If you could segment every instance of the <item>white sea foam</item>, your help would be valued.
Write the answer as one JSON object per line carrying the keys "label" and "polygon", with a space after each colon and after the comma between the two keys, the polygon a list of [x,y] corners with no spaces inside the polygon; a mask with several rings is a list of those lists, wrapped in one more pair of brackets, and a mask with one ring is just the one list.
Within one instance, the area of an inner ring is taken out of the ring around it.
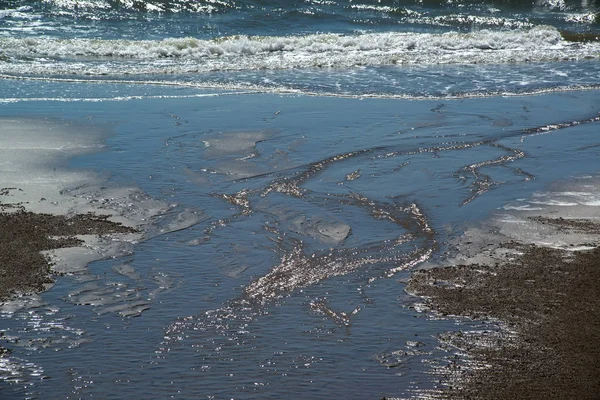
{"label": "white sea foam", "polygon": [[588,178],[590,182],[595,182],[596,187],[593,185],[586,185],[589,187],[573,186],[574,187],[568,186],[563,190],[548,192],[537,193],[529,202],[532,204],[563,207],[596,207],[600,206],[600,187],[596,181],[592,178]]}
{"label": "white sea foam", "polygon": [[13,9],[4,9],[0,10],[0,20],[5,18],[22,19],[35,19],[41,16],[33,14],[29,14],[26,12],[31,11],[31,7],[27,6],[23,6]]}
{"label": "white sea foam", "polygon": [[502,209],[507,210],[527,211],[536,211],[543,210],[543,208],[539,207],[535,207],[525,204],[527,205],[506,205],[502,207]]}
{"label": "white sea foam", "polygon": [[65,74],[77,73],[84,75],[169,73],[295,69],[312,68],[344,68],[360,66],[462,64],[489,64],[591,59],[600,57],[600,43],[572,43],[563,40],[559,32],[554,27],[540,26],[524,30],[491,31],[484,30],[467,33],[446,33],[442,34],[386,32],[349,35],[331,34],[313,34],[302,36],[279,36],[265,37],[233,36],[207,40],[192,38],[172,38],[161,40],[117,40],[33,38],[0,37],[0,53],[6,61],[0,61],[0,73]]}
{"label": "white sea foam", "polygon": [[564,201],[552,199],[542,201],[538,200],[532,200],[531,203],[534,204],[544,205],[555,206],[561,206],[565,207],[576,206],[579,204],[577,202],[569,201]]}
{"label": "white sea foam", "polygon": [[[157,86],[190,88],[202,90],[217,90],[213,93],[203,93],[168,95],[143,95],[92,97],[8,97],[0,98],[0,103],[43,102],[88,102],[92,103],[101,102],[124,102],[145,99],[175,99],[232,96],[261,93],[273,93],[287,95],[328,96],[342,98],[371,98],[419,100],[481,98],[502,96],[506,97],[513,96],[523,97],[522,96],[579,91],[598,90],[600,85],[594,85],[570,84],[544,88],[534,87],[525,90],[513,91],[500,88],[490,92],[470,91],[451,93],[432,93],[419,95],[403,93],[376,92],[372,93],[354,92],[337,92],[317,89],[313,91],[305,89],[295,88],[284,85],[263,85],[244,82],[223,82],[202,80],[195,82],[172,80],[138,80],[110,79],[101,77],[93,78],[77,78],[18,76],[0,74],[0,79],[69,83],[92,84],[114,84],[148,86]],[[538,133],[533,135],[544,134]]]}
{"label": "white sea foam", "polygon": [[[225,90],[238,90],[234,92],[199,93],[183,95],[141,95],[119,96],[95,97],[14,97],[8,97],[0,98],[0,103],[39,102],[82,102],[97,103],[109,101],[116,102],[121,102],[145,99],[175,99],[190,98],[219,97],[233,95],[254,94],[261,91],[266,91],[266,88],[262,88],[257,86],[250,88],[244,85],[225,85],[216,83],[212,84],[210,83],[194,85],[186,82],[132,81],[104,80],[86,80],[68,79],[36,78],[29,77],[28,80],[48,81],[52,82],[89,83],[115,83],[135,85],[154,85],[169,86],[192,87],[200,89],[205,89],[207,88]],[[0,79],[11,79],[14,77],[0,76]],[[290,90],[289,92],[298,92]],[[245,91],[240,90],[245,88]]]}

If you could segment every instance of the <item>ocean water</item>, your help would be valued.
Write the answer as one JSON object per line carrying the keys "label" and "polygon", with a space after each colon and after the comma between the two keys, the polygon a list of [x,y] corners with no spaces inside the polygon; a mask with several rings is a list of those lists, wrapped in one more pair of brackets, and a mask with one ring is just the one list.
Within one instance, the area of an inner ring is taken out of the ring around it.
{"label": "ocean water", "polygon": [[[137,226],[141,232],[137,238],[105,238],[88,242],[83,250],[51,254],[61,275],[47,292],[6,301],[0,308],[0,345],[13,351],[0,359],[0,398],[127,398],[290,399],[411,397],[440,384],[429,372],[457,350],[440,348],[435,336],[443,331],[469,328],[469,323],[435,319],[417,311],[403,289],[411,270],[444,258],[450,242],[492,216],[537,208],[594,207],[600,204],[597,180],[600,152],[600,3],[593,1],[391,1],[61,0],[0,1],[0,187],[15,187],[1,201],[23,201],[30,210],[59,213],[97,212]],[[565,190],[555,182],[571,182]]]}

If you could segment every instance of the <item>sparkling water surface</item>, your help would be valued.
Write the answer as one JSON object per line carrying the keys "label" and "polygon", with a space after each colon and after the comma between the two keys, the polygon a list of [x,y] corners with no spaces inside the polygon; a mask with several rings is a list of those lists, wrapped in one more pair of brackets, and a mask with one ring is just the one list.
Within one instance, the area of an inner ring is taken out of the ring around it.
{"label": "sparkling water surface", "polygon": [[[70,158],[67,165],[47,164],[48,173],[65,170],[92,172],[96,180],[73,183],[63,193],[99,205],[116,203],[125,214],[160,202],[145,228],[146,239],[88,267],[60,277],[49,291],[2,304],[0,345],[13,351],[0,359],[0,398],[314,398],[337,397],[356,399],[409,396],[439,383],[426,372],[454,353],[439,349],[436,333],[472,327],[468,324],[434,320],[417,310],[402,288],[411,270],[444,256],[449,241],[505,206],[544,191],[557,180],[596,174],[599,154],[598,31],[598,5],[592,1],[539,1],[527,6],[512,1],[346,1],[49,1],[0,1],[0,132],[4,121],[42,122],[56,131],[87,133],[100,151]],[[125,199],[109,193],[119,188],[135,188]],[[54,147],[69,149],[68,134]],[[13,140],[2,137],[0,147]]]}

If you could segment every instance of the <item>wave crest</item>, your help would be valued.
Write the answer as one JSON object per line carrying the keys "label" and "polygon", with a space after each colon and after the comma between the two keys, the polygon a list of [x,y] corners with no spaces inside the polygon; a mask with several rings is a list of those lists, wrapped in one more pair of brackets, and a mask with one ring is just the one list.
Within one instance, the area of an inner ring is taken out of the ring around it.
{"label": "wave crest", "polygon": [[28,38],[0,38],[0,53],[6,58],[23,61],[32,59],[71,60],[83,57],[97,59],[131,59],[147,61],[158,61],[167,59],[193,61],[200,71],[307,68],[316,67],[342,67],[408,64],[415,65],[525,62],[530,61],[553,61],[567,59],[598,58],[600,46],[596,43],[571,43],[563,39],[559,31],[552,27],[543,26],[524,30],[502,31],[482,31],[467,33],[366,33],[354,35],[324,34],[314,34],[302,36],[233,36],[207,40],[192,38],[171,38],[160,40],[119,40]]}
{"label": "wave crest", "polygon": [[48,6],[69,10],[128,10],[158,12],[180,12],[185,11],[199,13],[210,13],[219,11],[225,9],[235,7],[235,2],[228,0],[198,0],[194,1],[184,0],[41,0]]}

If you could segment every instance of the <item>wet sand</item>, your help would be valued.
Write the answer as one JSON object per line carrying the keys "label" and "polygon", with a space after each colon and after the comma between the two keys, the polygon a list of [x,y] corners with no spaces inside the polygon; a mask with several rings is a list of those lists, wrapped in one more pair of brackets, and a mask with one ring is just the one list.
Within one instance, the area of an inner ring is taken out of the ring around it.
{"label": "wet sand", "polygon": [[[52,264],[42,251],[78,246],[84,242],[75,236],[84,234],[103,235],[119,233],[132,233],[136,230],[108,220],[106,216],[98,216],[91,214],[86,214],[70,216],[54,215],[26,211],[20,204],[0,204],[0,303],[16,295],[30,294],[44,291],[54,280],[54,274],[51,268]],[[10,349],[0,346],[0,357],[10,353]],[[0,189],[4,193],[12,189]]]}
{"label": "wet sand", "polygon": [[50,262],[41,252],[54,249],[78,246],[83,242],[75,236],[86,234],[102,235],[118,233],[132,233],[136,230],[108,220],[106,216],[97,216],[90,214],[68,216],[61,216],[29,212],[17,206],[3,204],[0,214],[0,277],[0,302],[16,294],[25,294],[43,291],[47,285],[53,283],[53,275]]}
{"label": "wet sand", "polygon": [[[582,251],[559,250],[537,245],[511,241],[498,245],[495,253],[508,255],[505,260],[497,258],[495,262],[439,267],[415,271],[407,287],[407,292],[424,297],[427,306],[430,310],[443,316],[460,316],[488,322],[491,330],[450,332],[444,335],[445,342],[467,356],[462,363],[451,361],[435,373],[441,381],[440,391],[425,393],[426,398],[465,399],[597,399],[600,389],[600,247]],[[550,226],[565,235],[576,233],[600,234],[600,225],[594,221],[538,217],[532,221]],[[580,243],[591,247],[592,243]]]}

